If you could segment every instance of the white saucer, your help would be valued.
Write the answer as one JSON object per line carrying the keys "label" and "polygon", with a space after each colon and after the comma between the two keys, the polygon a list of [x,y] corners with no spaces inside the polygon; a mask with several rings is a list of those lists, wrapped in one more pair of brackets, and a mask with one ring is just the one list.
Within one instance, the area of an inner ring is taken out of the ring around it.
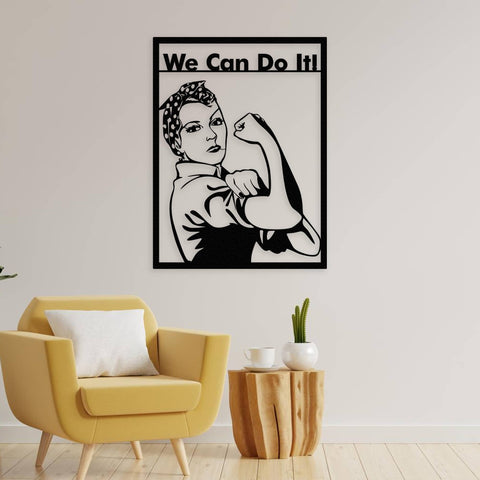
{"label": "white saucer", "polygon": [[250,365],[245,365],[244,367],[247,371],[256,372],[267,372],[276,371],[280,369],[282,365],[273,365],[270,367],[257,367]]}

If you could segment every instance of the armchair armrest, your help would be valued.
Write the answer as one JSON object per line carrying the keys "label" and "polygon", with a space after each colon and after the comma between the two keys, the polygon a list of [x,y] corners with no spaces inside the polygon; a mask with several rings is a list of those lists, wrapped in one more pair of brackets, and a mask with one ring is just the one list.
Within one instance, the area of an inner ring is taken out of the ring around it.
{"label": "armchair armrest", "polygon": [[0,332],[0,357],[6,393],[10,407],[16,418],[27,425],[64,438],[84,442],[92,438],[96,419],[89,419],[82,406],[79,391],[72,343],[70,339],[29,332],[13,331]]}
{"label": "armchair armrest", "polygon": [[209,333],[190,330],[170,328],[158,328],[159,365],[161,374],[183,378],[200,382],[202,387],[200,400],[196,408],[186,414],[186,418],[190,436],[198,435],[210,427],[217,415],[223,391],[230,341],[230,335]]}

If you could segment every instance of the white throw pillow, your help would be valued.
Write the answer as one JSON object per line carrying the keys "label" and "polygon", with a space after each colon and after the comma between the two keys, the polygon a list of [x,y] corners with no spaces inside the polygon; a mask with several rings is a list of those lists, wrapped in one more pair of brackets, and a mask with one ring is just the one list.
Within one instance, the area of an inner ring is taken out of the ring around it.
{"label": "white throw pillow", "polygon": [[132,310],[104,311],[62,310],[45,310],[46,316],[55,336],[72,339],[77,373],[77,377],[117,376],[138,375],[159,375],[149,357],[145,339],[145,330],[143,318],[144,312],[142,308]]}

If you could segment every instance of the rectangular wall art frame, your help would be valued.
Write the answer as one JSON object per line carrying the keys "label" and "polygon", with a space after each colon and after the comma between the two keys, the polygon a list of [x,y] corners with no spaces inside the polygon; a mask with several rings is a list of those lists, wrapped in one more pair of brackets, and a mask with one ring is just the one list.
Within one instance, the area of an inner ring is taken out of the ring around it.
{"label": "rectangular wall art frame", "polygon": [[327,43],[325,37],[305,38],[202,38],[155,37],[153,41],[153,268],[327,268],[327,208],[326,151]]}

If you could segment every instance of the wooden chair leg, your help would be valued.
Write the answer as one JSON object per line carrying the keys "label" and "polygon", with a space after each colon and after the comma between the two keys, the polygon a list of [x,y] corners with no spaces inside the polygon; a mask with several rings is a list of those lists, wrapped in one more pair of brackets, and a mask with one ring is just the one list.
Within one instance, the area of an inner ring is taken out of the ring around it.
{"label": "wooden chair leg", "polygon": [[40,468],[42,465],[48,450],[53,435],[49,433],[43,431],[42,434],[38,451],[35,465]]}
{"label": "wooden chair leg", "polygon": [[130,442],[135,455],[136,459],[139,460],[143,458],[141,447],[141,445],[139,441],[133,441],[131,442]]}
{"label": "wooden chair leg", "polygon": [[183,475],[188,476],[190,475],[190,469],[189,471],[188,461],[185,450],[185,447],[182,439],[170,439],[171,443],[173,447],[176,457],[182,471]]}
{"label": "wooden chair leg", "polygon": [[77,474],[76,480],[84,480],[86,476],[87,472],[93,456],[95,444],[84,444],[80,461],[79,468]]}

